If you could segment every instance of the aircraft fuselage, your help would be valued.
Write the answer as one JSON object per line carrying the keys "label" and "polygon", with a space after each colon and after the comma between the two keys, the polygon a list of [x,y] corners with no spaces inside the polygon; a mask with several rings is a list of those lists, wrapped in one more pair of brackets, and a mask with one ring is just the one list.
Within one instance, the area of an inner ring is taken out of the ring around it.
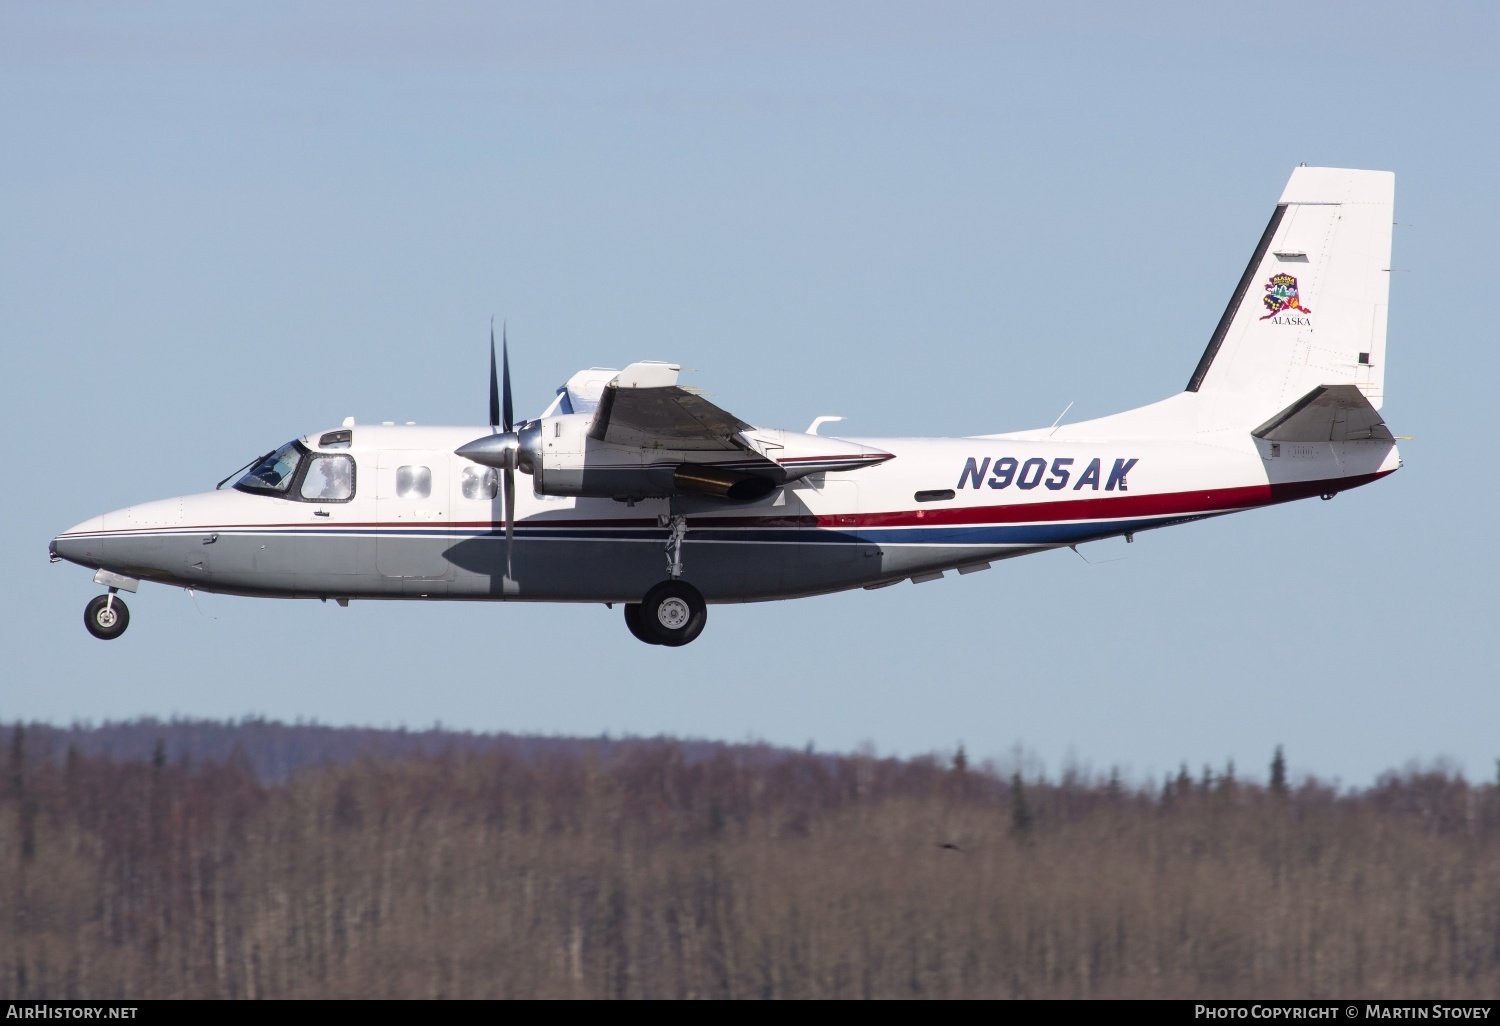
{"label": "aircraft fuselage", "polygon": [[[92,568],[208,592],[263,596],[347,599],[410,598],[632,603],[665,575],[666,517],[684,514],[683,574],[711,604],[789,598],[918,579],[1028,553],[1142,531],[1312,495],[1329,494],[1371,481],[1398,466],[1394,444],[1376,440],[1277,446],[1242,434],[1237,445],[1150,440],[1098,441],[1012,437],[851,439],[896,455],[880,465],[792,481],[753,503],[734,503],[707,497],[648,498],[629,503],[611,499],[535,496],[520,477],[514,549],[507,574],[501,501],[492,476],[452,451],[485,429],[472,427],[358,426],[353,446],[336,450],[353,461],[351,497],[337,502],[223,490],[144,503],[99,516],[56,537],[54,555]],[[318,454],[314,433],[301,443]]]}

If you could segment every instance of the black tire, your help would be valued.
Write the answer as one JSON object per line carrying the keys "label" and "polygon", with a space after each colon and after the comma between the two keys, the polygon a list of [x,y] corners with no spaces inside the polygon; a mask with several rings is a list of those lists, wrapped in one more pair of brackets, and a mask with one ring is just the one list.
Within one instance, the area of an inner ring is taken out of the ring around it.
{"label": "black tire", "polygon": [[118,594],[112,597],[108,595],[100,595],[91,600],[86,606],[84,617],[86,629],[96,638],[103,640],[112,640],[124,633],[129,623],[129,610]]}
{"label": "black tire", "polygon": [[668,580],[657,584],[647,592],[640,605],[640,619],[643,632],[659,644],[669,647],[678,647],[688,644],[700,635],[706,623],[706,603],[698,590],[686,581]]}
{"label": "black tire", "polygon": [[624,607],[624,616],[626,624],[631,634],[638,640],[650,645],[657,645],[662,643],[645,633],[642,623],[640,605],[626,603]]}

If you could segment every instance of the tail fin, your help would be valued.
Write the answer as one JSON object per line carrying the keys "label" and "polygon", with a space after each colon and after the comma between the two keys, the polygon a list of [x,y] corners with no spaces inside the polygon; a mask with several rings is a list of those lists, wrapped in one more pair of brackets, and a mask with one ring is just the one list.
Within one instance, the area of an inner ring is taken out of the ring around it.
{"label": "tail fin", "polygon": [[1375,410],[1382,405],[1394,187],[1394,176],[1391,172],[1303,167],[1295,169],[1255,252],[1188,385],[1187,391],[1230,395],[1270,414],[1287,408],[1321,386],[1354,385]]}

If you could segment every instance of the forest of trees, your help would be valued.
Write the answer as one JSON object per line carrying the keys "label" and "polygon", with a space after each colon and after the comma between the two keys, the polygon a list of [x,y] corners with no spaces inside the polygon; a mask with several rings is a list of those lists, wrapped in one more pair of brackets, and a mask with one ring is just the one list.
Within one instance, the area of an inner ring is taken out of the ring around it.
{"label": "forest of trees", "polygon": [[1279,750],[1265,785],[1206,770],[1142,786],[1070,773],[1046,780],[969,765],[963,754],[902,760],[663,740],[535,739],[296,726],[149,722],[73,729],[12,725],[0,740],[0,991],[13,998],[296,997],[1493,997],[1500,989],[1500,788],[1444,770],[1407,770],[1356,792],[1289,777]]}

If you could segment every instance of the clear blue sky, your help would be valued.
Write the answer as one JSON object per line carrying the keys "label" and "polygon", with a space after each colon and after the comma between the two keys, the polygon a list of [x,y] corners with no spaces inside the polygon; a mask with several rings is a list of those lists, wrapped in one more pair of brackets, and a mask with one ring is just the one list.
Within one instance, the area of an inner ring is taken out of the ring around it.
{"label": "clear blue sky", "polygon": [[[1233,759],[1242,774],[1261,777],[1278,742],[1297,771],[1364,785],[1383,769],[1444,758],[1487,780],[1500,756],[1492,355],[1496,251],[1500,25],[1494,5],[1363,3],[1285,5],[908,3],[758,3],[3,4],[0,14],[0,421],[8,441],[0,717],[68,721],[174,714],[557,733],[666,734],[908,754],[954,749],[1058,772],[1068,763],[1144,776]],[[705,636],[679,652],[641,646],[603,606],[320,604],[200,597],[145,584],[125,638],[103,645],[83,632],[80,609],[96,589],[83,569],[45,561],[49,537],[88,516],[142,500],[201,490],[267,447],[343,419],[478,423],[484,416],[489,315],[508,317],[519,408],[535,413],[575,368],[669,358],[744,419],[794,429],[827,412],[860,435],[989,433],[1099,415],[1166,397],[1185,383],[1292,167],[1300,162],[1395,170],[1397,213],[1386,410],[1407,466],[1389,481],[1352,493],[1086,547],[1093,567],[1064,549],[959,579],[787,603],[713,608]]]}

